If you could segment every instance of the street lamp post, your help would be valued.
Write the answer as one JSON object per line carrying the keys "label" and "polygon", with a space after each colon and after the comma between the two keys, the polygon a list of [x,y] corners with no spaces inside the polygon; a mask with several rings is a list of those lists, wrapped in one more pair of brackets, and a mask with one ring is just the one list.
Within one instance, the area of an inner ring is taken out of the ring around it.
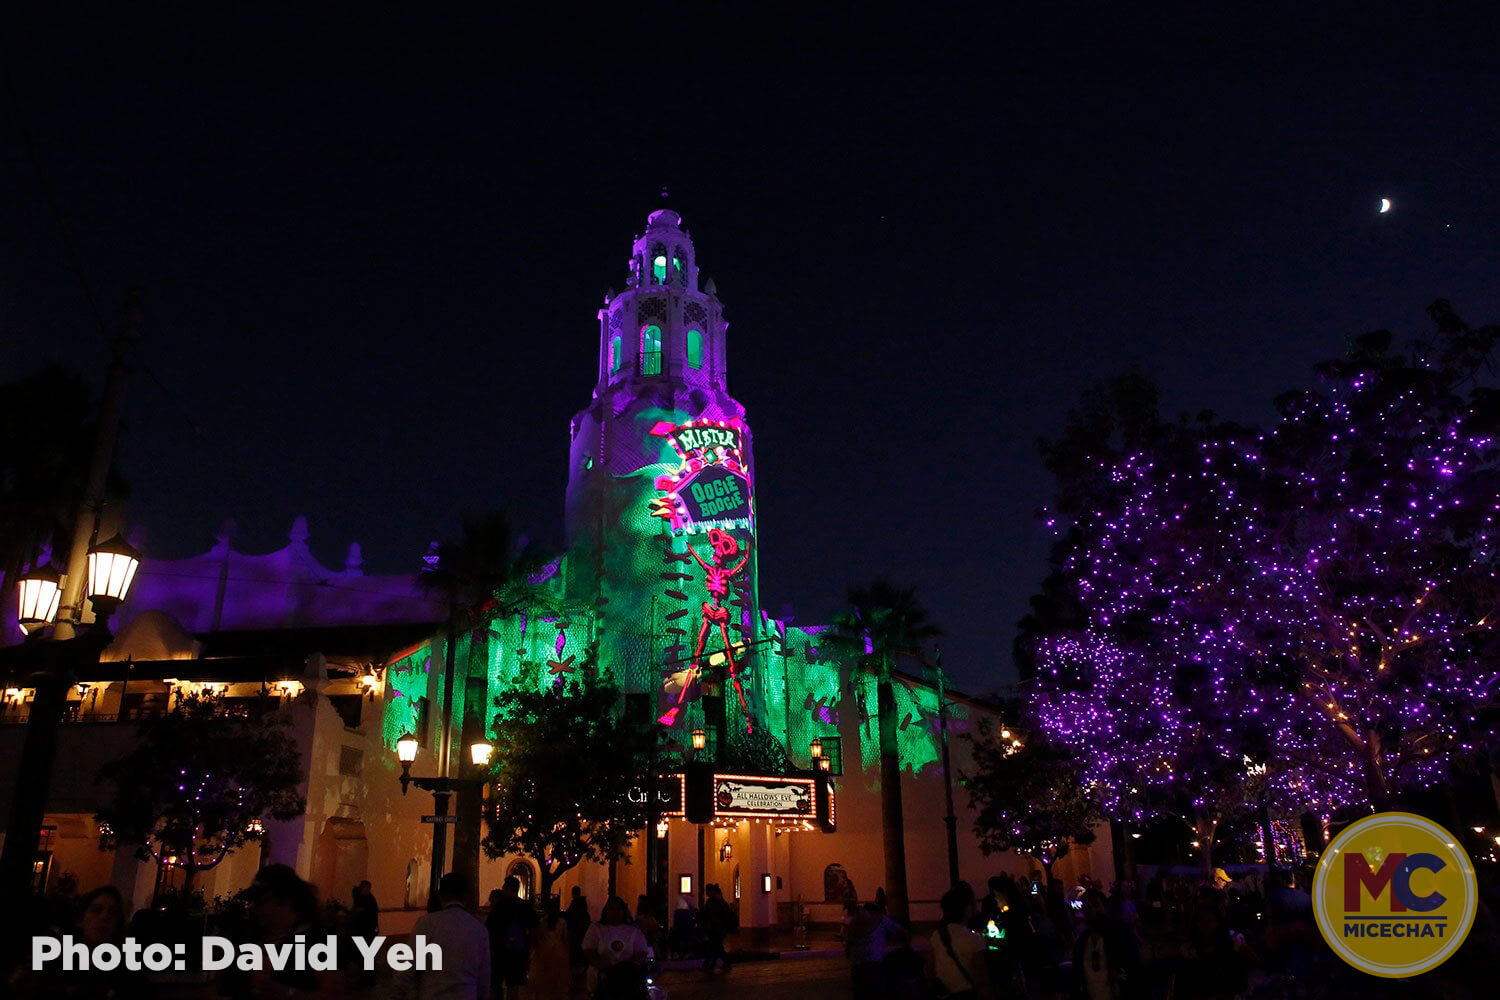
{"label": "street lamp post", "polygon": [[[410,772],[419,750],[419,739],[409,732],[397,741],[397,757],[402,767],[400,779],[403,796],[407,793],[409,785],[414,785],[433,794],[434,808],[432,816],[423,819],[433,825],[433,837],[429,891],[429,908],[435,908],[438,897],[439,884],[447,864],[446,826],[457,823],[459,816],[449,814],[450,797],[462,788],[483,785],[486,779],[477,777],[466,778],[445,776],[413,777]],[[482,739],[469,745],[470,761],[477,767],[486,767],[492,758],[494,747],[488,740]]]}
{"label": "street lamp post", "polygon": [[[121,414],[128,350],[138,337],[142,312],[138,293],[128,297],[119,331],[111,341],[111,355],[82,502],[77,510],[65,574],[60,579],[49,571],[34,573],[21,583],[19,617],[28,634],[47,641],[36,649],[40,667],[31,680],[35,695],[17,768],[14,796],[0,860],[0,899],[21,900],[29,893],[56,753],[58,731],[74,664],[90,654],[95,661],[108,634],[107,617],[127,596],[140,561],[139,554],[118,538],[99,546],[98,533]],[[84,620],[85,600],[94,600],[95,619],[91,634]],[[40,634],[51,622],[49,634]]]}

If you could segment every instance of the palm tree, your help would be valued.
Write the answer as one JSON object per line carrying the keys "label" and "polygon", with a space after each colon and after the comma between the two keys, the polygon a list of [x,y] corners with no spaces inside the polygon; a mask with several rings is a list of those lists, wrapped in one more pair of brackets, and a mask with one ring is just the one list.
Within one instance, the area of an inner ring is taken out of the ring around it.
{"label": "palm tree", "polygon": [[[524,547],[524,540],[516,536],[506,515],[492,511],[478,518],[463,520],[461,540],[441,542],[435,549],[435,561],[418,576],[419,587],[444,599],[446,609],[445,666],[439,758],[440,773],[449,774],[447,755],[452,743],[451,722],[455,684],[462,683],[467,688],[459,744],[464,747],[486,735],[489,695],[486,678],[456,678],[456,650],[460,634],[492,619],[508,615],[529,606],[537,595],[531,581],[542,561]],[[480,843],[482,838],[481,810],[482,792],[473,784],[459,786],[457,808],[460,819],[454,830],[454,870],[468,875],[477,894]],[[433,886],[442,873],[443,860],[435,838]],[[471,766],[462,757],[457,768],[462,772]]]}
{"label": "palm tree", "polygon": [[885,862],[885,886],[891,917],[906,924],[909,920],[900,761],[897,742],[898,724],[893,676],[897,662],[903,658],[926,663],[925,642],[942,634],[940,628],[929,622],[926,610],[917,601],[914,587],[899,588],[882,578],[865,587],[853,587],[848,594],[849,608],[834,619],[830,639],[839,659],[860,674],[876,678],[877,692],[883,839]]}

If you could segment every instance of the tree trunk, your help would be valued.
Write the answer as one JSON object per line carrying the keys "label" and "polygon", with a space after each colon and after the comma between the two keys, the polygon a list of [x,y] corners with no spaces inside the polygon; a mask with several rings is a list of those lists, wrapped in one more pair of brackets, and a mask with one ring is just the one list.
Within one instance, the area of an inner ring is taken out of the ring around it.
{"label": "tree trunk", "polygon": [[1365,751],[1362,761],[1367,787],[1371,802],[1377,812],[1389,811],[1393,805],[1389,784],[1380,760],[1381,752],[1379,734],[1371,733],[1365,741]]}
{"label": "tree trunk", "polygon": [[901,766],[897,744],[898,723],[893,680],[888,665],[882,669],[877,688],[881,786],[882,824],[885,870],[885,887],[890,917],[905,925],[910,921],[904,841],[904,819],[901,782]]}
{"label": "tree trunk", "polygon": [[1205,813],[1199,812],[1194,814],[1194,829],[1199,842],[1198,852],[1201,866],[1204,872],[1211,873],[1214,867],[1213,856],[1213,849],[1217,823]]}
{"label": "tree trunk", "polygon": [[1036,858],[1043,867],[1047,884],[1049,887],[1053,884],[1055,880],[1053,872],[1055,861],[1051,861],[1043,857]]}

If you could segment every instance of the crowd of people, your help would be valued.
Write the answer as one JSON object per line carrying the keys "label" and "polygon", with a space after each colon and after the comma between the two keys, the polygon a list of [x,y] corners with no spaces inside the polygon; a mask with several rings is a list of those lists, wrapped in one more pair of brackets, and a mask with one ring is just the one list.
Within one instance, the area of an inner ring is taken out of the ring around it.
{"label": "crowd of people", "polygon": [[[1308,886],[1311,872],[1274,869],[1263,878],[1256,872],[1236,880],[1219,868],[1210,877],[1153,875],[1142,895],[1130,881],[1117,882],[1108,891],[1085,876],[1077,886],[1001,875],[989,879],[982,898],[964,881],[941,897],[941,920],[923,947],[885,913],[881,902],[847,903],[843,931],[851,969],[852,995],[860,1000],[942,997],[952,1000],[995,1000],[1024,997],[1039,1000],[1129,1000],[1162,997],[1216,999],[1367,996],[1380,987],[1336,959],[1317,930]],[[1424,980],[1403,981],[1399,996],[1452,998],[1491,995],[1482,966],[1490,966],[1490,985],[1500,944],[1491,910],[1482,901],[1471,938],[1455,957]]]}
{"label": "crowd of people", "polygon": [[[381,995],[403,1000],[564,1000],[584,994],[596,1000],[649,1000],[660,955],[701,956],[706,971],[730,968],[724,938],[737,929],[737,919],[718,885],[707,885],[701,904],[683,897],[668,922],[666,907],[641,896],[633,913],[621,897],[609,897],[594,918],[586,896],[575,886],[566,909],[553,897],[536,904],[522,897],[520,882],[512,876],[489,895],[487,913],[476,914],[469,905],[474,888],[463,874],[450,873],[441,878],[435,907],[417,919],[411,933],[442,949],[442,969],[402,969],[385,985],[378,969],[367,968],[358,948],[346,941],[337,950],[338,968],[230,969],[200,976],[204,993],[239,1000],[275,996],[361,996],[383,986]],[[109,885],[78,896],[70,884],[40,900],[29,927],[33,935],[72,935],[86,945],[123,944],[127,935],[144,942],[189,943],[209,932],[239,942],[268,945],[359,936],[369,942],[380,933],[380,907],[368,880],[353,887],[349,904],[319,901],[316,889],[285,865],[270,865],[260,870],[249,889],[211,917],[168,919],[169,910],[148,907],[131,915],[121,894]],[[144,1000],[155,993],[151,974],[118,966],[111,970],[30,969],[29,954],[18,948],[0,959],[0,997],[18,1000]]]}
{"label": "crowd of people", "polygon": [[[1135,1000],[1139,998],[1254,998],[1366,996],[1372,985],[1332,956],[1315,925],[1306,871],[1271,870],[1267,875],[1152,876],[1141,893],[1127,880],[1106,889],[1084,877],[1077,886],[1001,875],[989,879],[982,896],[963,881],[943,895],[937,928],[917,934],[888,915],[883,891],[870,902],[847,901],[841,933],[850,963],[851,991],[856,1000],[1002,1000]],[[634,912],[619,897],[609,897],[594,918],[587,897],[575,886],[566,908],[554,897],[535,905],[512,877],[491,893],[483,918],[470,907],[474,887],[459,873],[441,879],[436,907],[418,919],[412,933],[442,948],[443,968],[398,971],[387,993],[399,1000],[564,1000],[583,995],[600,1000],[650,1000],[661,995],[652,978],[662,958],[700,959],[706,975],[731,968],[725,939],[739,929],[736,912],[716,884],[706,885],[701,901],[680,895],[669,913],[664,902],[639,896]],[[314,887],[282,864],[261,869],[238,908],[223,912],[211,931],[237,941],[272,945],[342,935],[372,939],[380,930],[380,911],[369,881],[353,887],[350,905],[320,904]],[[118,890],[104,886],[80,895],[68,888],[41,901],[33,923],[36,934],[71,935],[89,947],[126,940],[189,942],[206,928],[164,923],[162,910],[129,912]],[[215,995],[238,1000],[272,996],[356,996],[376,988],[377,977],[353,946],[339,948],[339,968],[225,969],[206,983]],[[34,970],[20,953],[6,955],[0,994],[21,1000],[130,999],[154,996],[149,975],[121,967],[85,971]],[[1489,902],[1481,899],[1477,920],[1463,948],[1443,967],[1423,979],[1401,982],[1402,996],[1456,998],[1492,994],[1475,988],[1500,953],[1500,940]]]}

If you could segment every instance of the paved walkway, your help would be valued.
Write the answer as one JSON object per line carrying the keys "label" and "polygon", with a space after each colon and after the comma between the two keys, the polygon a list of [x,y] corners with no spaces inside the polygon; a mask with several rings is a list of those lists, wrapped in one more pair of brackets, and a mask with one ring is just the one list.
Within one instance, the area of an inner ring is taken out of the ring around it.
{"label": "paved walkway", "polygon": [[739,998],[773,997],[777,1000],[838,1000],[849,995],[850,986],[848,962],[842,957],[787,957],[781,959],[746,963],[735,966],[730,973],[705,977],[701,970],[669,970],[662,973],[660,980],[671,1000],[735,1000]]}

